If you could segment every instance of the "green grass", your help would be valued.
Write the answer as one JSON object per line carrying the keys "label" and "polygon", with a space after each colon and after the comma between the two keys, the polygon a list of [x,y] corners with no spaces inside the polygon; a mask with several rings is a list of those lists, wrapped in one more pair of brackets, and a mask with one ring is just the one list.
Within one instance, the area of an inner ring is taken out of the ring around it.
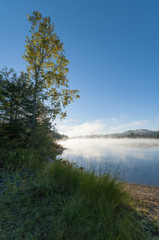
{"label": "green grass", "polygon": [[116,177],[112,177],[109,173],[101,176],[96,176],[93,172],[89,173],[67,163],[63,163],[59,161],[52,163],[47,163],[36,171],[21,170],[17,171],[11,169],[7,170],[1,170],[0,183],[0,240],[9,240],[14,239],[19,240],[23,239],[42,240],[68,240],[75,239],[80,240],[84,239],[89,240],[127,240],[154,239],[144,226],[141,222],[136,213],[130,206],[130,198],[128,194],[124,189],[122,184],[117,181]]}

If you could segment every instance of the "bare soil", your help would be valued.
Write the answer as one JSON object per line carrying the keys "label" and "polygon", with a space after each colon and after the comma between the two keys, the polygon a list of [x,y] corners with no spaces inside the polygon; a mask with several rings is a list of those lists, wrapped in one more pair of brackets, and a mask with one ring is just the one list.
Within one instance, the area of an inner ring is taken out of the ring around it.
{"label": "bare soil", "polygon": [[149,219],[153,221],[156,220],[159,224],[159,187],[157,187],[146,185],[142,185],[136,184],[128,183],[127,182],[126,187],[134,199],[137,200],[136,203],[139,210],[140,211],[144,212],[145,215],[149,217]]}

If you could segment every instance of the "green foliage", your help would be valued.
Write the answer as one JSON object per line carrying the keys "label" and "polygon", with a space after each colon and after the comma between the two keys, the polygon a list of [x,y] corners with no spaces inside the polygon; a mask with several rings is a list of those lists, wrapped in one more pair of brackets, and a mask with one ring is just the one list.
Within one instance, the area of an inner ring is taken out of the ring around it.
{"label": "green foliage", "polygon": [[[1,145],[7,147],[11,148],[14,147],[12,143],[14,139],[17,143],[19,140],[19,145],[26,144],[26,140],[27,140],[30,129],[30,122],[31,118],[30,118],[32,110],[33,103],[32,98],[32,85],[26,82],[27,78],[27,74],[21,73],[19,78],[13,69],[7,70],[7,68],[0,72],[1,79],[0,80],[1,88],[0,109],[0,139]],[[11,147],[9,146],[11,141]]]}
{"label": "green foliage", "polygon": [[[31,169],[36,171],[42,168],[43,168],[45,162],[47,162],[50,160],[52,161],[56,159],[57,153],[59,147],[52,138],[51,136],[47,136],[45,132],[39,131],[38,133],[36,130],[36,133],[32,139],[31,137],[28,143],[28,146],[19,146],[19,141],[14,140],[9,142],[9,146],[5,146],[1,147],[0,154],[1,154],[0,161],[0,167],[7,168],[15,168],[13,169],[20,168]],[[34,148],[31,148],[32,144],[34,144]]]}
{"label": "green foliage", "polygon": [[122,184],[117,181],[116,177],[112,177],[109,173],[101,176],[96,176],[94,172],[90,173],[86,171],[82,170],[67,162],[56,161],[51,164],[48,164],[44,169],[40,175],[40,179],[44,182],[46,181],[46,185],[52,186],[53,189],[58,189],[58,191],[65,194],[69,194],[75,191],[79,191],[82,196],[90,199],[97,203],[97,201],[100,205],[106,202],[112,205],[112,208],[116,208],[120,203],[125,201],[128,197],[126,192],[122,191]]}
{"label": "green foliage", "polygon": [[42,159],[48,160],[50,157],[53,161],[54,160],[56,159],[57,151],[59,147],[59,146],[55,141],[55,140],[52,136],[53,132],[49,129],[42,127],[44,126],[37,125],[35,129],[34,128],[34,133],[32,137],[31,137],[29,142],[30,146],[34,146],[34,148],[38,153],[39,157],[39,161],[42,161]]}
{"label": "green foliage", "polygon": [[54,160],[56,158],[58,145],[54,141],[53,136],[59,138],[58,133],[53,129],[52,131],[52,122],[59,113],[63,118],[66,114],[63,110],[67,105],[73,101],[75,97],[79,97],[77,90],[71,90],[68,84],[69,82],[66,76],[68,71],[67,66],[69,62],[65,57],[64,52],[63,45],[54,31],[54,27],[49,17],[43,18],[41,14],[37,11],[34,11],[32,15],[27,17],[31,25],[30,34],[28,37],[27,35],[25,53],[23,56],[27,63],[27,73],[21,72],[19,77],[13,69],[3,69],[0,73],[0,142],[1,146],[0,153],[0,166],[6,166],[6,164],[11,164],[15,167],[25,165],[24,162],[29,161],[36,162],[33,158],[37,159],[41,162],[48,159]]}
{"label": "green foliage", "polygon": [[[155,239],[150,232],[144,233],[144,225],[140,225],[135,214],[130,208],[128,204],[128,196],[114,179],[111,178],[110,175],[103,176],[102,185],[97,182],[101,182],[100,177],[96,177],[89,173],[80,170],[70,165],[59,162],[52,164],[47,164],[45,168],[39,172],[40,176],[36,177],[36,175],[29,171],[20,170],[16,172],[12,170],[4,171],[0,172],[1,179],[0,186],[0,229],[4,229],[0,233],[0,239],[4,240],[15,239],[19,240],[24,239],[45,239],[49,240],[70,239],[75,239],[79,240],[84,239],[89,240],[96,239],[101,240],[105,239],[112,240],[149,240]],[[95,197],[96,185],[100,185],[100,190]],[[89,185],[84,189],[82,185]],[[90,191],[87,195],[86,189]],[[93,183],[89,182],[92,178]],[[118,194],[118,198],[114,197]],[[57,175],[55,168],[58,171]],[[63,181],[61,179],[63,175]],[[108,186],[111,186],[109,190]],[[63,187],[64,182],[65,186]]]}
{"label": "green foliage", "polygon": [[41,157],[39,153],[39,152],[34,149],[32,149],[16,148],[15,150],[9,151],[5,149],[2,149],[1,154],[2,160],[3,158],[2,167],[5,169],[17,169],[22,168],[36,170],[37,170],[44,165],[42,163],[44,160],[45,159]]}
{"label": "green foliage", "polygon": [[0,73],[1,77],[0,82],[1,87],[0,108],[0,121],[2,122],[9,123],[13,123],[19,125],[27,125],[30,120],[30,115],[32,111],[33,102],[32,91],[32,85],[29,81],[28,83],[28,77],[26,73],[21,72],[20,76],[18,77],[14,70],[5,68]]}
{"label": "green foliage", "polygon": [[60,41],[54,30],[54,26],[51,22],[50,18],[48,17],[43,18],[41,14],[35,10],[31,16],[28,15],[28,20],[31,24],[30,35],[26,39],[25,53],[22,58],[25,59],[28,64],[27,66],[27,70],[30,78],[34,84],[34,99],[33,122],[33,128],[35,127],[36,119],[37,96],[37,92],[40,91],[45,90],[45,96],[51,100],[51,105],[54,110],[54,117],[60,113],[63,118],[66,114],[66,112],[62,111],[62,106],[63,108],[73,101],[74,97],[79,98],[78,91],[69,89],[68,80],[66,76],[68,71],[67,66],[69,63],[64,54],[63,44]]}
{"label": "green foliage", "polygon": [[55,130],[51,131],[51,125],[50,120],[52,112],[45,104],[41,99],[43,99],[43,94],[38,92],[37,99],[37,126],[32,133],[32,122],[33,100],[33,87],[32,83],[28,80],[27,74],[21,73],[19,78],[13,69],[5,69],[1,71],[0,76],[1,95],[0,100],[0,146],[1,144],[0,152],[0,167],[11,165],[15,167],[22,166],[26,165],[27,160],[29,165],[32,160],[32,164],[38,161],[46,161],[48,158],[55,159],[57,154],[57,150],[58,146],[52,136]]}
{"label": "green foliage", "polygon": [[52,189],[64,194],[69,194],[74,191],[79,187],[79,178],[80,172],[81,170],[77,168],[73,168],[73,165],[69,164],[61,164],[61,162],[59,161],[55,161],[55,162],[48,164],[45,167],[40,173],[39,180],[40,181],[46,185],[44,186],[50,186]]}

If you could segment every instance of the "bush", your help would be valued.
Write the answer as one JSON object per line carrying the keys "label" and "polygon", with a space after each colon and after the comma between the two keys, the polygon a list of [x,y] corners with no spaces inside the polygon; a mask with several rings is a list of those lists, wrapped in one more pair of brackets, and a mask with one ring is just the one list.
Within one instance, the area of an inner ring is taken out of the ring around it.
{"label": "bush", "polygon": [[43,162],[47,162],[49,160],[47,159],[55,160],[57,155],[57,150],[59,146],[55,141],[48,130],[44,129],[39,126],[35,130],[33,136],[30,136],[25,144],[21,142],[16,138],[2,144],[2,146],[0,150],[0,167],[15,167],[13,168],[20,167],[28,167],[34,169],[39,169],[43,164]]}

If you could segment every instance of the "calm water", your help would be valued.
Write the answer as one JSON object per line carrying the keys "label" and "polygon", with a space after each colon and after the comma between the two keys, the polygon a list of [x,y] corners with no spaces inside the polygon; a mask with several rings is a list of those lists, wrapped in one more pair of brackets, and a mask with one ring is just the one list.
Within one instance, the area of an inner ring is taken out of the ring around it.
{"label": "calm water", "polygon": [[113,173],[117,173],[122,180],[129,182],[143,184],[148,184],[156,186],[159,186],[159,140],[151,139],[69,139],[60,141],[61,145],[67,149],[63,151],[62,157],[72,162],[76,162],[78,165],[83,167],[89,170],[93,170],[97,173],[101,172],[102,173],[109,171]]}

